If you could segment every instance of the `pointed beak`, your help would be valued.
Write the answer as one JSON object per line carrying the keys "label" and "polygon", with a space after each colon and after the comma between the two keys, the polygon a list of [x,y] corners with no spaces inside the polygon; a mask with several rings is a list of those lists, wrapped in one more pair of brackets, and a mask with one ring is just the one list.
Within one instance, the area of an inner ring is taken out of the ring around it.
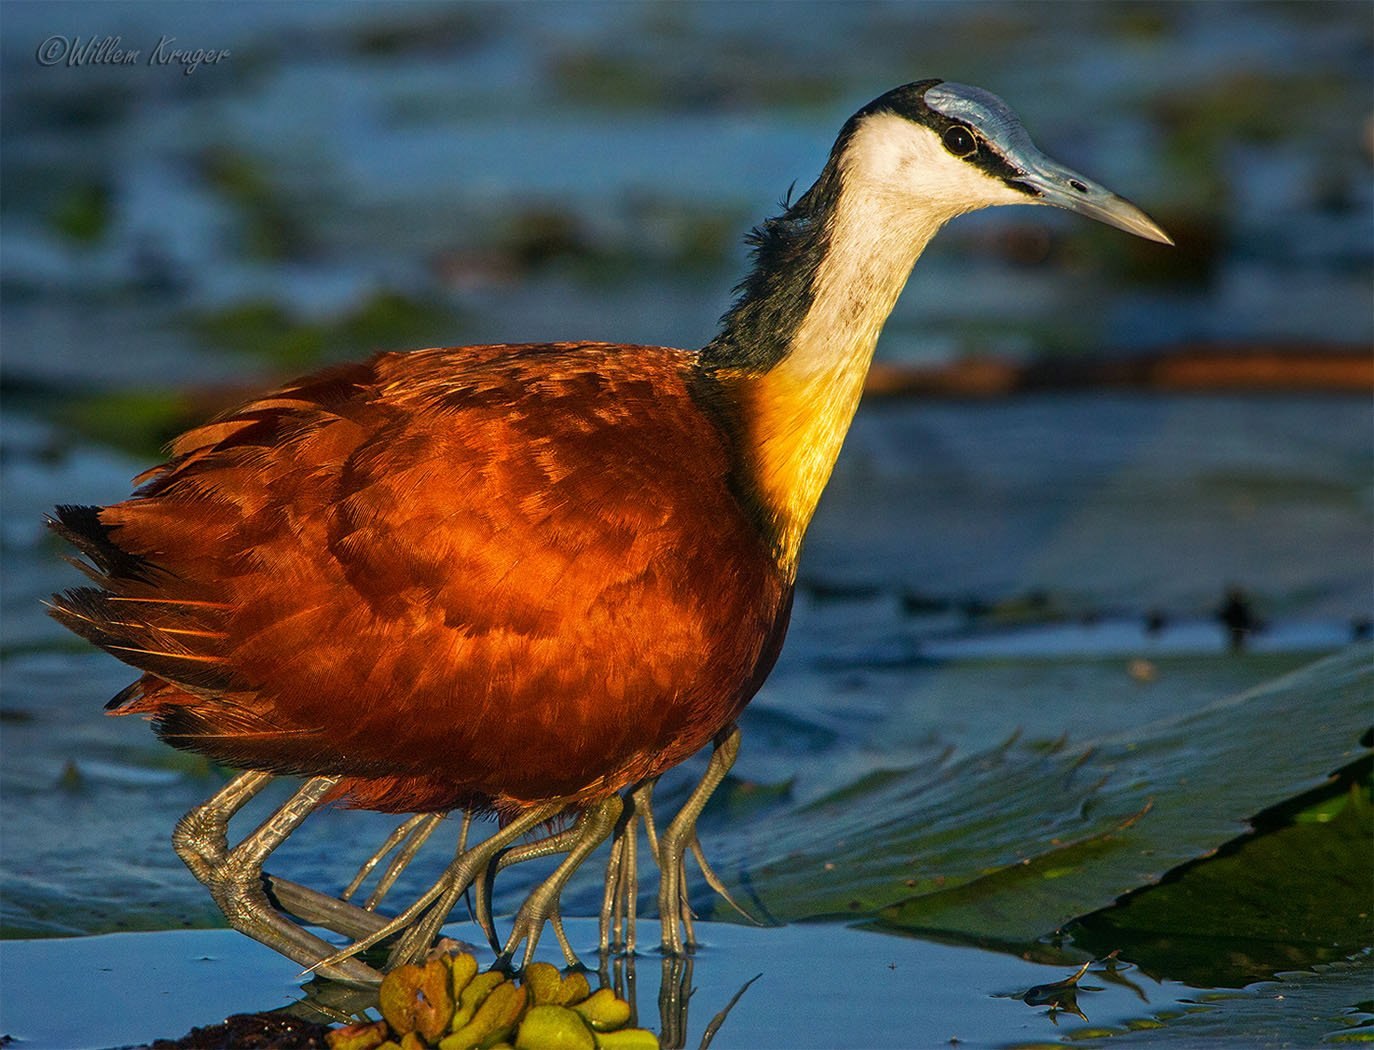
{"label": "pointed beak", "polygon": [[1152,241],[1170,245],[1175,243],[1156,222],[1128,200],[1114,194],[1104,187],[1045,157],[1039,155],[1027,166],[1025,174],[1015,181],[1023,185],[1037,198],[1035,203],[1051,205],[1075,212]]}

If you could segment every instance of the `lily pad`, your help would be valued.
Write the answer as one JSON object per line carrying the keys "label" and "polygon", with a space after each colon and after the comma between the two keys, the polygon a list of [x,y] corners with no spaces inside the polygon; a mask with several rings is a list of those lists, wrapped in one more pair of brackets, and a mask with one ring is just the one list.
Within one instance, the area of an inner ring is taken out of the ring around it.
{"label": "lily pad", "polygon": [[1203,986],[1242,986],[1279,972],[1340,960],[1374,944],[1374,903],[1370,896],[1371,847],[1374,843],[1374,809],[1369,796],[1369,763],[1363,762],[1332,791],[1337,808],[1327,798],[1304,810],[1284,826],[1228,845],[1215,856],[1181,867],[1159,885],[1130,894],[1116,906],[1081,919],[1068,929],[1076,946],[1098,954],[1117,948],[1146,973]]}
{"label": "lily pad", "polygon": [[1370,696],[1374,694],[1373,647],[1361,644],[1269,684],[1146,729],[1079,745],[1029,746],[1015,742],[938,767],[883,772],[805,806],[781,802],[743,826],[712,837],[707,848],[733,892],[771,920],[784,921],[838,916],[871,917],[892,928],[1005,944],[1032,942],[1140,887],[1157,883],[1169,870],[1213,852],[1249,829],[1252,815],[1322,784],[1332,772],[1364,756]]}

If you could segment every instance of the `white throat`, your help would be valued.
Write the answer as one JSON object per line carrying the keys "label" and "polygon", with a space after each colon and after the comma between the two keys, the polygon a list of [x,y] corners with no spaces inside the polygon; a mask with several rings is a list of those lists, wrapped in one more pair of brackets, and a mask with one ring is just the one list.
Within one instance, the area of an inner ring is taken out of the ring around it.
{"label": "white throat", "polygon": [[992,204],[1011,203],[1025,198],[946,152],[933,132],[892,114],[875,114],[859,125],[840,159],[841,188],[829,221],[828,251],[813,280],[810,307],[791,340],[788,355],[741,393],[756,485],[772,521],[778,560],[793,572],[805,532],[832,471],[860,398],[879,335],[920,253],[944,223],[959,214]]}

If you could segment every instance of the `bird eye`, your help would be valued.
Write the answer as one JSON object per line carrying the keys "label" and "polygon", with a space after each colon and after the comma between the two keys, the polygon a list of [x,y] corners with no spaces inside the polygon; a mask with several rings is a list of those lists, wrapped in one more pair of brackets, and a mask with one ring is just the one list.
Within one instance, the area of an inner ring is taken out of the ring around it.
{"label": "bird eye", "polygon": [[956,157],[967,157],[977,150],[977,140],[972,131],[964,125],[955,124],[948,128],[943,135],[943,142],[947,150]]}

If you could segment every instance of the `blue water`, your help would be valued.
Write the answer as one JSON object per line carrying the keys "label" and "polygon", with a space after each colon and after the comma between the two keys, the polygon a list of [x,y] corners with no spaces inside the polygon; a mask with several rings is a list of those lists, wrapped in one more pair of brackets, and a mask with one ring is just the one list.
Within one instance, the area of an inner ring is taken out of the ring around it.
{"label": "blue water", "polygon": [[[834,927],[802,925],[766,930],[706,923],[688,975],[686,1046],[696,1047],[707,1024],[751,978],[757,978],[729,1014],[712,1046],[730,1048],[934,1047],[957,1039],[962,1046],[987,1047],[1054,1037],[1083,1023],[1076,1018],[1051,1019],[1045,1007],[1030,1007],[1018,998],[1030,987],[1064,979],[1072,969],[1030,963],[1004,955]],[[4,1030],[31,1050],[77,1050],[147,1042],[229,1014],[279,1008],[299,997],[292,979],[297,967],[260,946],[228,931],[188,931],[35,942],[0,942],[0,977],[6,986]],[[1129,983],[1106,984],[1090,977],[1079,1005],[1096,1025],[1119,1025],[1175,1003],[1188,989],[1124,973]],[[665,961],[651,954],[633,960],[639,1024],[663,1032],[666,1023],[658,1008]],[[596,942],[595,922],[573,919],[568,928],[575,946]],[[538,956],[562,966],[556,946],[547,946]],[[446,932],[462,938],[470,928],[456,925]],[[61,1010],[51,1009],[52,996],[64,996]],[[490,960],[491,952],[478,950],[479,960]]]}

